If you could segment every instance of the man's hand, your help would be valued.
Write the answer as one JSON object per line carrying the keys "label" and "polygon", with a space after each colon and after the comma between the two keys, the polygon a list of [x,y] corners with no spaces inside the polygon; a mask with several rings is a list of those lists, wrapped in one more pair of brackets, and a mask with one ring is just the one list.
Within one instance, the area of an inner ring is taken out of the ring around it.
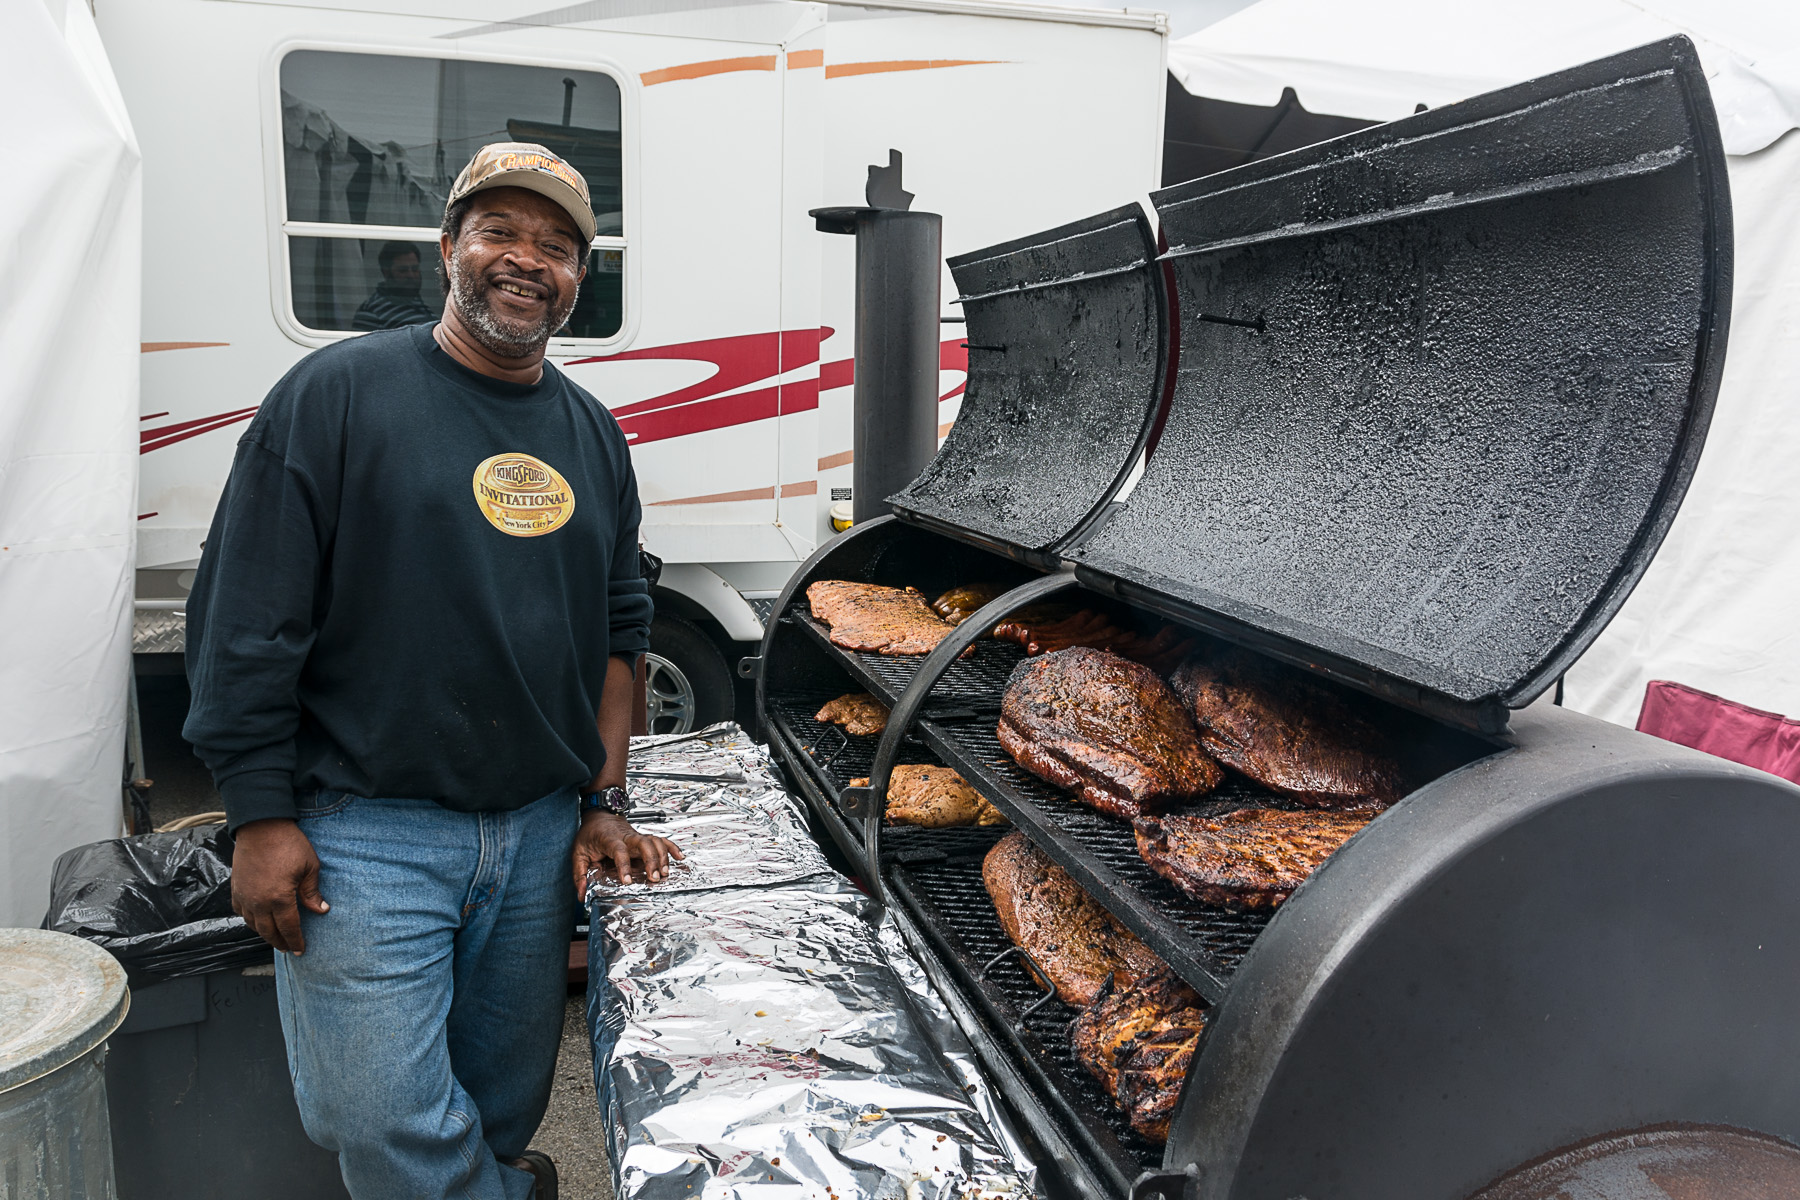
{"label": "man's hand", "polygon": [[299,955],[306,948],[298,908],[303,905],[309,912],[324,915],[330,908],[318,892],[319,861],[307,838],[293,819],[265,819],[244,824],[236,832],[232,865],[231,888],[233,910],[277,950]]}
{"label": "man's hand", "polygon": [[[685,856],[672,841],[658,836],[639,833],[622,816],[594,809],[585,815],[575,840],[572,856],[573,877],[578,900],[582,897],[588,872],[597,868],[605,878],[613,878],[622,883],[633,883],[633,862],[637,864],[645,883],[656,883],[667,877],[670,858],[681,859]],[[611,873],[605,867],[606,862],[612,865]]]}

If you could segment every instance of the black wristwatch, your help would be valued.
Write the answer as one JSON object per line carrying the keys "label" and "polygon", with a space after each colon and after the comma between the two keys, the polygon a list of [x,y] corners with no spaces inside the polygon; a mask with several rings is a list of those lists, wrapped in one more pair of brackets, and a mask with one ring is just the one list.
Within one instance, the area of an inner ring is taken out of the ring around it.
{"label": "black wristwatch", "polygon": [[616,815],[623,816],[629,811],[630,803],[625,787],[614,785],[582,796],[581,812],[584,817],[589,812],[598,810]]}

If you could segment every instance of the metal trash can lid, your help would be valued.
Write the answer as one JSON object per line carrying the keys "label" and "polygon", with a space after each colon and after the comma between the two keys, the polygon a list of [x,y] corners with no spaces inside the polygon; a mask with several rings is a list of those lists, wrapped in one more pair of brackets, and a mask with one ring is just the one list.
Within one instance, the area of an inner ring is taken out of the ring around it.
{"label": "metal trash can lid", "polygon": [[72,935],[32,929],[0,929],[0,1093],[35,1080],[85,1055],[106,1039],[123,1020],[129,1005],[125,973],[114,958],[96,946]]}

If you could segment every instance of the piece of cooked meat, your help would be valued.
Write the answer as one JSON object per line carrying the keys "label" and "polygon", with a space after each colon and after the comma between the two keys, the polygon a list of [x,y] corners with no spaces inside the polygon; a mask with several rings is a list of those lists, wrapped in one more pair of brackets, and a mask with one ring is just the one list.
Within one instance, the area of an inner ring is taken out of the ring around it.
{"label": "piece of cooked meat", "polygon": [[1334,690],[1306,678],[1298,672],[1231,648],[1192,657],[1173,672],[1171,685],[1193,715],[1203,746],[1219,761],[1267,787],[1315,807],[1339,809],[1386,806],[1399,800],[1406,789],[1389,739]]}
{"label": "piece of cooked meat", "polygon": [[1205,1013],[1197,1008],[1184,1008],[1163,1018],[1137,1040],[1131,1056],[1120,1068],[1117,1101],[1126,1111],[1132,1128],[1147,1139],[1158,1144],[1166,1143],[1171,1119],[1206,1023]]}
{"label": "piece of cooked meat", "polygon": [[1124,927],[1020,832],[1015,831],[998,841],[983,861],[983,880],[1009,939],[1029,952],[1046,973],[1059,998],[1070,1004],[1085,1006],[1094,1002],[1108,976],[1124,987],[1167,967],[1146,945]]}
{"label": "piece of cooked meat", "polygon": [[1073,790],[1081,801],[1110,815],[1131,819],[1207,793],[1221,782],[1223,771],[1202,749],[1188,713],[1160,677],[1146,667],[1106,651],[1075,647],[1022,661],[1013,671],[1003,698],[997,735],[1003,748],[1022,767],[1050,783]]}
{"label": "piece of cooked meat", "polygon": [[1068,1033],[1075,1057],[1101,1084],[1109,1096],[1118,1096],[1119,1068],[1135,1048],[1138,1039],[1166,1017],[1182,1009],[1203,1007],[1200,995],[1171,971],[1163,970],[1122,989],[1109,983],[1095,1003],[1073,1020]]}
{"label": "piece of cooked meat", "polygon": [[1003,585],[992,583],[978,583],[962,585],[952,588],[937,597],[932,604],[933,610],[952,625],[957,625],[988,603],[997,598],[1007,590]]}
{"label": "piece of cooked meat", "polygon": [[[950,768],[926,764],[899,764],[892,769],[887,796],[886,816],[890,823],[935,828],[1000,825],[1009,823],[1005,815]],[[851,786],[867,787],[870,783],[868,776],[850,780]]]}
{"label": "piece of cooked meat", "polygon": [[1243,909],[1271,908],[1283,902],[1305,879],[1375,815],[1369,812],[1285,811],[1263,808],[1244,808],[1209,817],[1179,814],[1135,821],[1139,854],[1154,870],[1192,898],[1208,903]]}
{"label": "piece of cooked meat", "polygon": [[1023,645],[1028,655],[1034,656],[1080,645],[1106,650],[1145,664],[1161,674],[1186,657],[1195,642],[1176,626],[1165,624],[1149,637],[1122,628],[1105,615],[1092,609],[1057,612],[1024,610],[1013,614],[995,626],[993,636]]}
{"label": "piece of cooked meat", "polygon": [[876,735],[884,731],[889,714],[888,708],[873,696],[866,693],[848,693],[830,701],[815,714],[816,721],[841,725],[848,734],[861,736]]}
{"label": "piece of cooked meat", "polygon": [[830,642],[845,649],[893,655],[924,655],[936,647],[954,628],[931,611],[922,594],[915,589],[834,580],[815,582],[806,588],[811,614],[831,627]]}

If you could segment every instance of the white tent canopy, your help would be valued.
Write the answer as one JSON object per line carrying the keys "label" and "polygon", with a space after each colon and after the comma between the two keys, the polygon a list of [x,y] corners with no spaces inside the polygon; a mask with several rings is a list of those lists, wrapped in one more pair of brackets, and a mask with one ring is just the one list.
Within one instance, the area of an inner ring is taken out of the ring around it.
{"label": "white tent canopy", "polygon": [[130,661],[137,448],[141,225],[139,151],[86,0],[30,0],[8,6],[0,50],[0,107],[11,115],[0,141],[10,171],[0,199],[0,274],[10,285],[0,295],[0,926],[38,925],[47,909],[50,866],[64,849],[119,834],[127,685]]}
{"label": "white tent canopy", "polygon": [[1264,0],[1170,47],[1169,69],[1191,94],[1269,106],[1290,86],[1308,111],[1383,121],[1438,106],[1683,32],[1695,41],[1706,69],[1728,156],[1735,238],[1733,309],[1723,382],[1704,453],[1680,514],[1652,566],[1618,617],[1568,676],[1567,704],[1621,723],[1634,724],[1649,679],[1671,679],[1771,711],[1800,716],[1800,711],[1800,356],[1800,137],[1783,135],[1800,126],[1800,5],[1751,0],[1517,0],[1502,4],[1435,0]]}

